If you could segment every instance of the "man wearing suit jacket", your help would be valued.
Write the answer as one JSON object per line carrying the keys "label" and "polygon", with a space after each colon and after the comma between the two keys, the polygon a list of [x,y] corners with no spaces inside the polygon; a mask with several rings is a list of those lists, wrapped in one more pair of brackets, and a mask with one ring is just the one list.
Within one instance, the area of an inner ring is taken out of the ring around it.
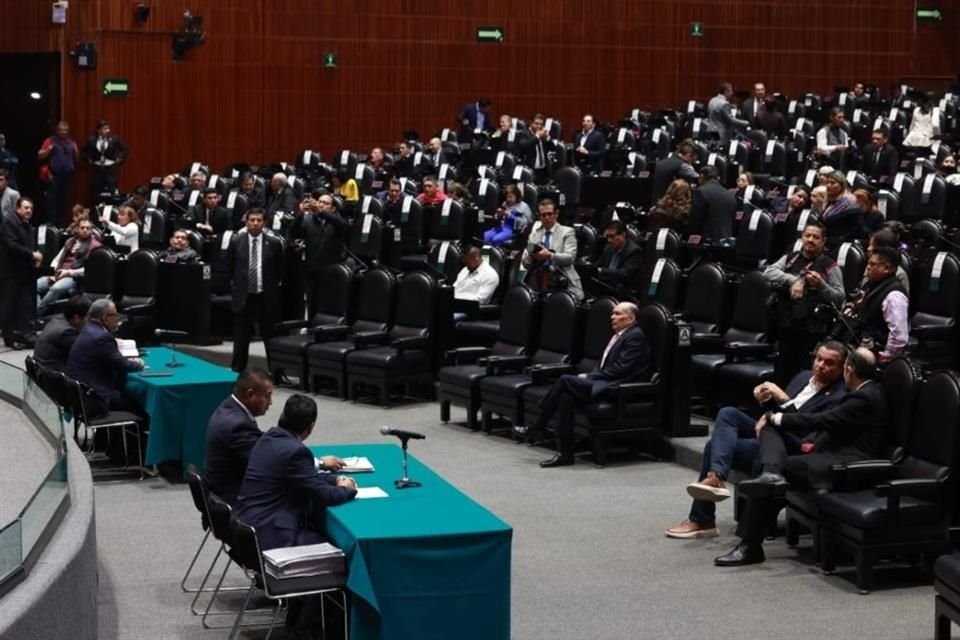
{"label": "man wearing suit jacket", "polygon": [[872,131],[871,138],[871,144],[864,150],[863,161],[863,172],[871,180],[884,184],[891,184],[899,169],[899,158],[896,148],[889,144],[887,133],[882,128]]}
{"label": "man wearing suit jacket", "polygon": [[83,296],[74,296],[64,306],[63,313],[47,322],[37,340],[33,356],[37,364],[47,369],[58,371],[65,371],[69,354],[89,311],[91,303],[89,299]]}
{"label": "man wearing suit jacket", "polygon": [[698,182],[698,175],[692,164],[697,160],[697,150],[692,140],[687,139],[680,142],[677,146],[675,152],[663,160],[657,162],[654,170],[651,195],[653,204],[657,203],[667,190],[673,181],[681,178],[688,181],[693,186]]}
{"label": "man wearing suit jacket", "polygon": [[188,210],[184,218],[186,226],[193,229],[204,236],[220,236],[226,231],[232,229],[232,221],[230,213],[223,207],[219,206],[220,196],[216,189],[210,188],[204,188],[202,192],[202,200]]}
{"label": "man wearing suit jacket", "polygon": [[315,316],[319,298],[322,293],[320,289],[321,275],[326,268],[342,260],[344,255],[344,248],[350,225],[338,213],[333,196],[324,193],[315,200],[311,198],[303,202],[300,207],[301,211],[294,221],[289,234],[290,239],[304,239],[306,277],[305,282],[308,318]]}
{"label": "man wearing suit jacket", "polygon": [[[685,539],[715,537],[718,533],[715,523],[715,503],[728,498],[731,494],[724,484],[732,467],[750,471],[758,458],[759,444],[755,430],[756,422],[750,415],[734,407],[724,407],[718,412],[709,441],[704,448],[701,471],[698,481],[687,485],[687,491],[694,499],[688,519],[666,530],[667,537]],[[840,342],[828,341],[819,345],[815,352],[812,370],[801,371],[791,381],[784,390],[772,382],[765,382],[754,388],[754,396],[760,406],[787,412],[818,413],[836,405],[845,394],[842,372],[848,351]],[[799,447],[811,449],[819,434],[812,431],[801,438]]]}
{"label": "man wearing suit jacket", "polygon": [[137,401],[124,393],[127,372],[143,370],[144,364],[140,358],[125,358],[120,352],[114,336],[118,322],[118,314],[114,303],[106,299],[98,299],[91,304],[86,322],[70,350],[66,370],[66,376],[90,386],[95,398],[87,407],[88,413],[94,416],[113,410],[129,411],[146,419],[146,413]]}
{"label": "man wearing suit jacket", "polygon": [[708,118],[711,128],[718,133],[722,145],[726,148],[733,136],[734,131],[738,129],[743,130],[749,125],[748,121],[735,118],[732,113],[729,101],[733,94],[733,86],[729,83],[722,83],[718,94],[711,99],[708,104]]}
{"label": "man wearing suit jacket", "polygon": [[754,83],[754,95],[743,102],[741,109],[741,114],[747,122],[751,122],[757,114],[763,105],[766,97],[765,84],[761,82]]}
{"label": "man wearing suit jacket", "polygon": [[583,299],[583,290],[579,277],[573,265],[577,254],[577,243],[575,229],[557,223],[558,211],[556,204],[551,199],[544,199],[538,205],[539,223],[535,223],[528,239],[528,246],[522,257],[522,262],[529,270],[527,278],[534,282],[535,288],[543,290],[547,288],[551,271],[559,271],[568,281],[567,290],[579,301]]}
{"label": "man wearing suit jacket", "polygon": [[700,235],[702,243],[715,243],[733,235],[733,224],[736,213],[737,203],[734,194],[722,186],[719,182],[717,169],[710,165],[700,168],[700,187],[694,191],[693,205],[688,227],[689,235]]}
{"label": "man wearing suit jacket", "polygon": [[33,215],[33,201],[22,196],[17,202],[14,215],[3,215],[0,225],[0,328],[6,346],[16,349],[33,347],[28,335],[31,331],[36,311],[35,287],[36,271],[42,260],[42,254],[35,250],[35,242],[30,221]]}
{"label": "man wearing suit jacket", "polygon": [[605,227],[604,234],[607,243],[597,264],[597,278],[612,285],[629,284],[636,278],[642,268],[643,256],[642,249],[628,237],[627,230],[623,222],[618,220],[613,220]]}
{"label": "man wearing suit jacket", "polygon": [[204,476],[210,490],[233,507],[237,508],[237,498],[246,470],[251,450],[262,434],[256,422],[256,418],[265,414],[272,402],[273,383],[270,375],[261,369],[251,368],[241,372],[234,386],[232,394],[221,403],[211,416],[207,426]]}
{"label": "man wearing suit jacket", "polygon": [[559,412],[559,423],[557,433],[559,454],[539,464],[544,468],[574,465],[573,441],[574,413],[577,408],[598,400],[613,382],[648,381],[650,374],[650,346],[644,333],[636,324],[638,309],[633,303],[625,302],[617,305],[610,316],[613,333],[599,364],[592,372],[575,375],[564,375],[557,380],[539,404],[542,412],[538,420],[525,435],[532,441],[541,439],[551,418]]}
{"label": "man wearing suit jacket", "polygon": [[16,203],[21,194],[10,185],[10,175],[7,169],[0,169],[0,215],[15,215]]}
{"label": "man wearing suit jacket", "polygon": [[549,134],[545,126],[546,118],[542,113],[536,113],[533,118],[528,128],[528,134],[521,137],[517,143],[522,163],[532,169],[534,173],[534,180],[536,184],[545,184],[549,179],[551,159],[548,153],[552,145]]}
{"label": "man wearing suit jacket", "polygon": [[461,143],[466,142],[471,142],[473,139],[474,131],[478,129],[492,133],[494,130],[494,125],[490,116],[490,108],[493,102],[488,98],[480,98],[476,103],[469,103],[463,107],[458,116],[460,126],[458,135],[458,139]]}
{"label": "man wearing suit jacket", "polygon": [[603,134],[596,128],[594,118],[590,113],[583,116],[582,129],[575,134],[573,140],[575,163],[584,173],[598,174],[603,170],[606,145]]}
{"label": "man wearing suit jacket", "polygon": [[[886,400],[881,383],[872,379],[877,365],[876,355],[862,346],[850,353],[844,365],[844,379],[848,392],[835,407],[816,413],[767,412],[756,424],[760,444],[759,451],[762,473],[757,478],[740,483],[738,494],[744,497],[744,508],[736,531],[742,541],[730,552],[715,559],[716,566],[738,566],[764,562],[762,543],[766,524],[776,508],[776,497],[783,494],[787,485],[819,491],[831,490],[830,465],[878,457],[882,451],[889,422]],[[811,452],[805,454],[798,436],[811,431],[821,432]]]}
{"label": "man wearing suit jacket", "polygon": [[442,141],[437,136],[429,140],[427,147],[427,154],[430,161],[435,170],[439,170],[440,166],[449,162],[447,154],[443,149]]}
{"label": "man wearing suit jacket", "polygon": [[100,193],[113,192],[117,189],[117,167],[125,161],[128,151],[127,145],[117,136],[112,135],[109,121],[102,120],[97,123],[96,134],[89,137],[82,150],[82,155],[92,166],[92,172],[91,195],[95,204],[99,202]]}
{"label": "man wearing suit jacket", "polygon": [[238,372],[246,368],[250,340],[255,324],[259,325],[260,335],[264,343],[271,337],[280,318],[280,292],[283,270],[283,242],[277,237],[264,233],[265,216],[262,209],[249,209],[246,216],[246,233],[235,234],[227,253],[227,267],[232,279],[232,301],[231,308],[235,318],[232,369]]}
{"label": "man wearing suit jacket", "polygon": [[269,191],[266,198],[265,223],[268,227],[272,227],[274,223],[274,218],[278,213],[285,212],[291,214],[298,210],[298,203],[297,198],[293,190],[288,184],[286,175],[282,173],[275,173],[271,179]]}
{"label": "man wearing suit jacket", "polygon": [[[312,452],[302,443],[312,434],[317,416],[317,406],[314,400],[302,394],[294,394],[287,400],[277,426],[264,433],[252,447],[238,498],[237,518],[257,529],[262,550],[322,542],[323,507],[339,505],[353,499],[356,494],[356,485],[351,478],[318,474]],[[342,461],[338,461],[337,469],[342,468]]]}
{"label": "man wearing suit jacket", "polygon": [[498,127],[497,131],[491,136],[491,149],[498,152],[503,151],[507,152],[515,156],[520,156],[524,142],[528,136],[527,129],[517,129],[513,127],[513,118],[509,115],[505,114],[500,116]]}

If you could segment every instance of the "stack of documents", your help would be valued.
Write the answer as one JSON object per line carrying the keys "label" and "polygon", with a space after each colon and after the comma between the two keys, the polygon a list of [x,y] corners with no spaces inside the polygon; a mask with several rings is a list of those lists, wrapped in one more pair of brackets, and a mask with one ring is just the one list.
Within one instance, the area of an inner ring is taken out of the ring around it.
{"label": "stack of documents", "polygon": [[269,575],[277,579],[330,574],[346,574],[345,556],[342,550],[329,543],[316,544],[273,549],[263,552],[266,570]]}
{"label": "stack of documents", "polygon": [[[375,470],[370,460],[366,457],[348,457],[342,459],[345,465],[336,473],[357,473],[372,472]],[[318,470],[324,470],[322,459],[317,457],[315,460],[315,464]]]}

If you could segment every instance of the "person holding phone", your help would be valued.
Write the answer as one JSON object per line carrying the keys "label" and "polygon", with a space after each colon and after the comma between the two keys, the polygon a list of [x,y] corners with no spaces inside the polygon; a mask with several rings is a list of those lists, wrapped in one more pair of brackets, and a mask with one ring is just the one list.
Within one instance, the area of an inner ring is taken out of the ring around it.
{"label": "person holding phone", "polygon": [[584,296],[582,286],[574,265],[577,253],[577,243],[575,229],[557,223],[559,211],[552,199],[544,199],[538,204],[539,222],[535,224],[529,237],[528,246],[522,257],[522,264],[530,271],[526,281],[536,289],[543,290],[559,288],[556,283],[561,279],[565,281],[566,288],[579,302]]}

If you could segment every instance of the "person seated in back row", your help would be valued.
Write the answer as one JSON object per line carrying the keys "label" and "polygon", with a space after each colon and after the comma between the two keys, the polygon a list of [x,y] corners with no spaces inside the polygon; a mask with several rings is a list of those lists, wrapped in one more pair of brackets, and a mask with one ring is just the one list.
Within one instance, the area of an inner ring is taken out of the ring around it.
{"label": "person seated in back row", "polygon": [[199,261],[199,258],[194,250],[190,247],[188,237],[186,231],[182,229],[178,229],[171,235],[168,248],[164,250],[160,258],[162,262],[171,263],[191,264]]}
{"label": "person seated in back row", "polygon": [[504,202],[497,211],[496,225],[484,232],[484,242],[496,246],[502,245],[510,241],[517,234],[529,229],[533,223],[533,215],[527,203],[521,199],[521,195],[516,185],[511,184],[504,188]]}
{"label": "person seated in back row", "polygon": [[52,318],[44,327],[35,344],[33,357],[37,364],[49,370],[62,371],[66,368],[70,351],[84,323],[91,304],[90,300],[83,296],[75,296],[68,301],[64,307],[62,315]]}

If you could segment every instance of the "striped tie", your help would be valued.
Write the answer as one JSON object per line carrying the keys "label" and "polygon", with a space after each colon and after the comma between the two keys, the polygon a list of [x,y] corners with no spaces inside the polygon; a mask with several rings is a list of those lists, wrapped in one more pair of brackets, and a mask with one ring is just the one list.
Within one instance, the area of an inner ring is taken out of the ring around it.
{"label": "striped tie", "polygon": [[248,269],[248,293],[258,293],[259,257],[260,253],[259,246],[259,237],[255,237],[251,239]]}

